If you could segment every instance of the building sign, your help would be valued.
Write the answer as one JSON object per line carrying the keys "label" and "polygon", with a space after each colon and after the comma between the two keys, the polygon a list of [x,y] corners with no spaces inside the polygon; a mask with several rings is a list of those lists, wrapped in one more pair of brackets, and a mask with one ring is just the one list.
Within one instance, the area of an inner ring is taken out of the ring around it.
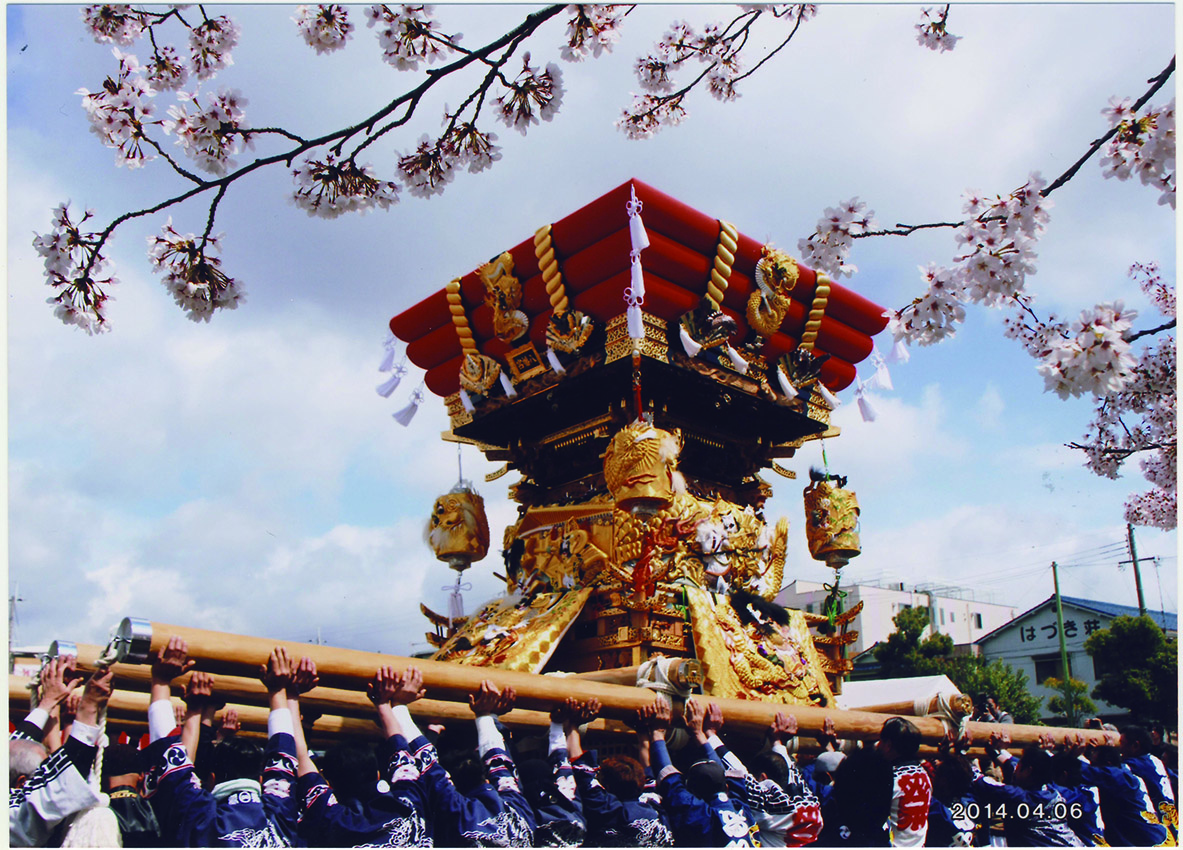
{"label": "building sign", "polygon": [[[1019,631],[1021,643],[1039,643],[1051,641],[1058,641],[1058,625],[1056,621],[1039,626],[1034,625],[1020,626]],[[1080,635],[1086,638],[1102,627],[1101,621],[1094,618],[1085,619],[1079,627],[1077,620],[1066,618],[1064,622],[1064,638],[1070,640]]]}

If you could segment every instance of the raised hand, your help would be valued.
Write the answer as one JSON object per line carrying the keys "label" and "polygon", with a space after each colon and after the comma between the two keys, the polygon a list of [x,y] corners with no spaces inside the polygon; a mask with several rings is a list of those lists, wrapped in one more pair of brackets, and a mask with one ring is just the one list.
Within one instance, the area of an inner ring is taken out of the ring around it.
{"label": "raised hand", "polygon": [[151,673],[153,682],[160,684],[169,684],[184,673],[192,669],[196,662],[188,657],[187,641],[175,635],[170,637],[165,646],[160,651],[152,653],[151,664]]}
{"label": "raised hand", "polygon": [[507,688],[503,691],[499,691],[491,680],[483,680],[477,694],[469,696],[470,706],[477,716],[494,714],[501,715],[511,710],[516,699],[516,694],[512,688]]}
{"label": "raised hand", "polygon": [[219,732],[222,740],[233,736],[240,730],[240,721],[236,708],[227,708],[223,716]]}
{"label": "raised hand", "polygon": [[778,742],[784,744],[798,733],[799,725],[797,718],[794,715],[778,712],[775,716],[770,728],[770,734],[774,742]]}
{"label": "raised hand", "polygon": [[113,692],[114,669],[108,668],[94,673],[86,683],[75,717],[78,722],[89,725],[98,725],[100,713],[106,706]]}
{"label": "raised hand", "polygon": [[721,707],[716,703],[710,703],[707,707],[703,723],[703,731],[708,737],[712,735],[717,735],[724,724],[724,718]]}
{"label": "raised hand", "polygon": [[424,697],[427,692],[423,685],[423,678],[421,670],[416,667],[408,667],[398,679],[398,684],[390,700],[396,705],[408,705]]}
{"label": "raised hand", "polygon": [[278,645],[272,651],[266,663],[260,666],[259,678],[271,694],[286,690],[292,683],[296,667],[296,663],[291,658],[284,647]]}
{"label": "raised hand", "polygon": [[190,709],[199,709],[213,701],[214,677],[209,673],[194,671],[190,677],[185,689],[184,700]]}
{"label": "raised hand", "polygon": [[319,679],[315,663],[305,655],[294,668],[292,680],[287,689],[289,698],[296,698],[317,687]]}
{"label": "raised hand", "polygon": [[74,669],[75,660],[74,656],[59,656],[46,661],[39,675],[39,692],[38,707],[49,711],[67,698],[72,689],[72,680],[83,675]]}
{"label": "raised hand", "polygon": [[567,704],[572,724],[578,726],[591,722],[598,718],[602,709],[602,703],[596,698],[592,698],[584,702],[569,698]]}
{"label": "raised hand", "polygon": [[687,728],[695,738],[701,742],[705,742],[707,737],[704,732],[703,725],[706,713],[705,707],[695,699],[686,699],[683,715],[683,719]]}
{"label": "raised hand", "polygon": [[670,727],[672,722],[672,705],[662,694],[656,694],[653,703],[641,707],[637,713],[639,727],[646,728],[651,736],[663,738]]}

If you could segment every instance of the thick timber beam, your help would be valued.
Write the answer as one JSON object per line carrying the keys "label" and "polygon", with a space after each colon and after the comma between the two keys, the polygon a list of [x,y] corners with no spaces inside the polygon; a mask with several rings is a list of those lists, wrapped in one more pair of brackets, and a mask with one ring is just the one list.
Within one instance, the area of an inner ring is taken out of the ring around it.
{"label": "thick timber beam", "polygon": [[[490,680],[499,688],[512,687],[517,693],[518,707],[544,712],[569,697],[601,700],[604,717],[629,721],[638,709],[653,702],[653,692],[643,689],[584,680],[574,677],[555,677],[412,658],[224,633],[154,622],[125,620],[120,630],[129,646],[138,646],[143,654],[160,651],[173,634],[185,639],[198,668],[216,674],[253,674],[276,646],[282,646],[295,657],[308,656],[316,663],[321,681],[326,687],[361,689],[379,666],[390,666],[400,671],[417,666],[422,672],[429,699],[466,703],[469,695],[476,692],[483,680]],[[877,739],[886,716],[869,712],[776,704],[758,701],[708,697],[719,704],[730,729],[761,734],[780,711],[794,714],[804,734],[820,732],[826,718],[832,720],[837,737],[866,740]],[[1015,745],[1037,742],[1041,735],[1050,735],[1056,742],[1079,733],[1089,742],[1106,743],[1109,737],[1098,731],[1022,725],[1004,725],[972,722],[967,725],[975,742],[984,742],[993,731],[1004,732]],[[945,738],[946,724],[934,717],[912,718],[926,743],[936,743]]]}

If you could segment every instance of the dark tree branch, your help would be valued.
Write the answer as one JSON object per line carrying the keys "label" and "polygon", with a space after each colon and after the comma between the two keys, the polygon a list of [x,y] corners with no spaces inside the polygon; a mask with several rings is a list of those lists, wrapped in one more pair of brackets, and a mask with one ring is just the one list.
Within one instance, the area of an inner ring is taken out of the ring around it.
{"label": "dark tree branch", "polygon": [[[494,52],[531,34],[546,21],[562,12],[566,6],[552,5],[531,14],[517,27],[481,48],[432,73],[417,87],[393,100],[384,107],[357,124],[316,138],[299,142],[295,148],[271,156],[259,158],[215,180],[205,180],[194,175],[185,175],[198,183],[193,188],[146,208],[125,213],[112,220],[95,241],[92,253],[83,270],[86,275],[90,273],[102,247],[118,227],[129,220],[153,214],[190,199],[212,188],[218,188],[218,196],[211,207],[213,213],[229,185],[257,170],[281,162],[291,163],[296,157],[309,150],[337,141],[333,149],[338,155],[346,141],[361,131],[371,132],[376,123],[402,106],[410,104],[410,113],[423,95],[441,79]],[[212,214],[206,232],[212,227]],[[409,119],[409,112],[401,121]]]}
{"label": "dark tree branch", "polygon": [[1176,327],[1176,320],[1173,319],[1168,322],[1155,328],[1143,330],[1132,334],[1126,338],[1126,342],[1132,342],[1142,337],[1155,335],[1161,332],[1172,329]]}
{"label": "dark tree branch", "polygon": [[750,70],[736,77],[734,81],[737,83],[742,80],[753,74],[768,61],[771,59],[790,42],[800,27],[803,21],[802,15],[798,13],[794,26],[788,36],[776,47],[764,57]]}
{"label": "dark tree branch", "polygon": [[205,184],[205,179],[189,171],[181,166],[161,147],[159,143],[144,134],[141,138],[155,149],[162,158],[181,176],[197,184]]}
{"label": "dark tree branch", "polygon": [[[1174,449],[1178,446],[1175,440],[1161,443],[1151,443],[1135,448],[1105,448],[1100,450],[1101,454],[1125,459],[1139,452]],[[1089,445],[1071,442],[1063,445],[1073,449],[1085,451],[1091,451],[1095,448]]]}
{"label": "dark tree branch", "polygon": [[[1068,182],[1091,157],[1110,139],[1117,133],[1119,128],[1115,127],[1093,143],[1085,154],[1065,172],[1042,191],[1041,196],[1046,197],[1053,191]],[[1137,100],[1132,108],[1135,113],[1164,85],[1173,73],[1175,68],[1175,57],[1172,58],[1167,67],[1157,76],[1148,81],[1151,85],[1150,89]]]}
{"label": "dark tree branch", "polygon": [[217,207],[226,193],[229,184],[224,184],[219,187],[210,206],[206,225],[201,238],[201,250],[203,254],[215,221]]}
{"label": "dark tree branch", "polygon": [[[1041,197],[1045,197],[1072,179],[1084,164],[1111,138],[1116,134],[1118,128],[1113,128],[1107,133],[1092,143],[1088,151],[1074,164],[1041,192]],[[968,219],[957,222],[939,222],[913,225],[897,224],[894,228],[851,235],[854,239],[878,236],[907,236],[920,230],[940,228],[957,228],[967,223]],[[1147,103],[1152,96],[1166,83],[1175,70],[1175,59],[1173,56],[1167,67],[1157,76],[1148,81],[1152,85],[1136,102],[1132,108],[1135,112]]]}

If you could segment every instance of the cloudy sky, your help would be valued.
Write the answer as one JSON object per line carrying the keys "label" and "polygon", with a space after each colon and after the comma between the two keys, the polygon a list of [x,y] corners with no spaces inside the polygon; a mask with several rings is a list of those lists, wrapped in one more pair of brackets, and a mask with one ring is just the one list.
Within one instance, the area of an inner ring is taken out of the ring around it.
{"label": "cloudy sky", "polygon": [[[109,48],[91,41],[74,6],[7,6],[8,207],[9,591],[19,588],[17,639],[23,645],[66,639],[99,643],[124,616],[401,654],[424,648],[418,601],[443,611],[452,574],[421,540],[431,501],[457,481],[457,449],[438,438],[448,425],[441,401],[431,395],[408,429],[390,418],[422,377],[414,369],[390,400],[375,394],[388,318],[632,176],[792,253],[826,207],[858,195],[885,224],[956,220],[963,192],[1008,193],[1035,171],[1057,177],[1106,129],[1101,111],[1111,95],[1138,97],[1173,55],[1175,22],[1171,5],[957,6],[948,26],[963,39],[951,53],[936,54],[915,43],[920,6],[827,6],[726,105],[695,95],[687,121],[645,142],[628,141],[612,125],[637,88],[630,66],[678,17],[701,23],[731,14],[721,7],[640,6],[611,54],[579,64],[562,63],[565,95],[559,115],[525,135],[497,127],[504,158],[485,174],[460,175],[441,198],[404,200],[387,212],[328,221],[308,218],[287,200],[293,186],[283,169],[258,173],[234,187],[218,211],[225,269],[247,288],[246,304],[203,325],[187,320],[148,266],[144,241],[171,217],[178,230],[201,232],[207,208],[200,200],[122,226],[110,248],[118,276],[109,334],[92,338],[53,319],[33,240],[60,202],[94,209],[99,223],[177,193],[181,184],[158,163],[130,172],[89,132],[77,89],[96,90],[116,65]],[[1045,394],[1034,361],[1001,335],[1001,316],[976,308],[956,337],[892,368],[894,391],[873,396],[879,419],[863,424],[848,389],[834,418],[844,434],[824,447],[831,470],[848,475],[862,506],[863,552],[842,578],[962,585],[989,599],[1026,609],[1052,593],[1050,563],[1058,561],[1064,593],[1136,605],[1133,574],[1125,567],[1123,501],[1144,484],[1134,464],[1115,482],[1090,475],[1064,443],[1082,437],[1092,406]],[[311,137],[357,120],[409,88],[415,78],[385,64],[357,6],[358,29],[345,52],[319,57],[299,39],[288,7],[239,6],[230,10],[243,28],[234,63],[214,83],[242,90],[251,126],[284,126]],[[1094,162],[1057,193],[1032,287],[1040,310],[1071,316],[1099,301],[1123,300],[1143,312],[1137,328],[1159,323],[1125,273],[1132,262],[1157,262],[1174,276],[1174,217],[1149,188],[1105,179]],[[950,230],[857,244],[852,288],[883,306],[901,306],[923,290],[917,266],[955,255]],[[764,475],[777,490],[766,513],[791,520],[787,579],[830,577],[805,551],[800,493],[817,444],[789,462],[799,481]],[[1142,576],[1148,605],[1177,610],[1177,534],[1138,529]],[[437,7],[442,27],[474,47],[515,25],[528,7]],[[459,87],[425,101],[413,125],[370,148],[382,174],[464,96]],[[465,447],[462,468],[486,497],[495,541],[515,511],[505,494],[515,475],[484,483],[497,466]],[[469,608],[498,591],[496,552],[467,573]],[[564,25],[561,15],[535,37],[534,61],[557,61]],[[1174,97],[1173,80],[1154,102]]]}

